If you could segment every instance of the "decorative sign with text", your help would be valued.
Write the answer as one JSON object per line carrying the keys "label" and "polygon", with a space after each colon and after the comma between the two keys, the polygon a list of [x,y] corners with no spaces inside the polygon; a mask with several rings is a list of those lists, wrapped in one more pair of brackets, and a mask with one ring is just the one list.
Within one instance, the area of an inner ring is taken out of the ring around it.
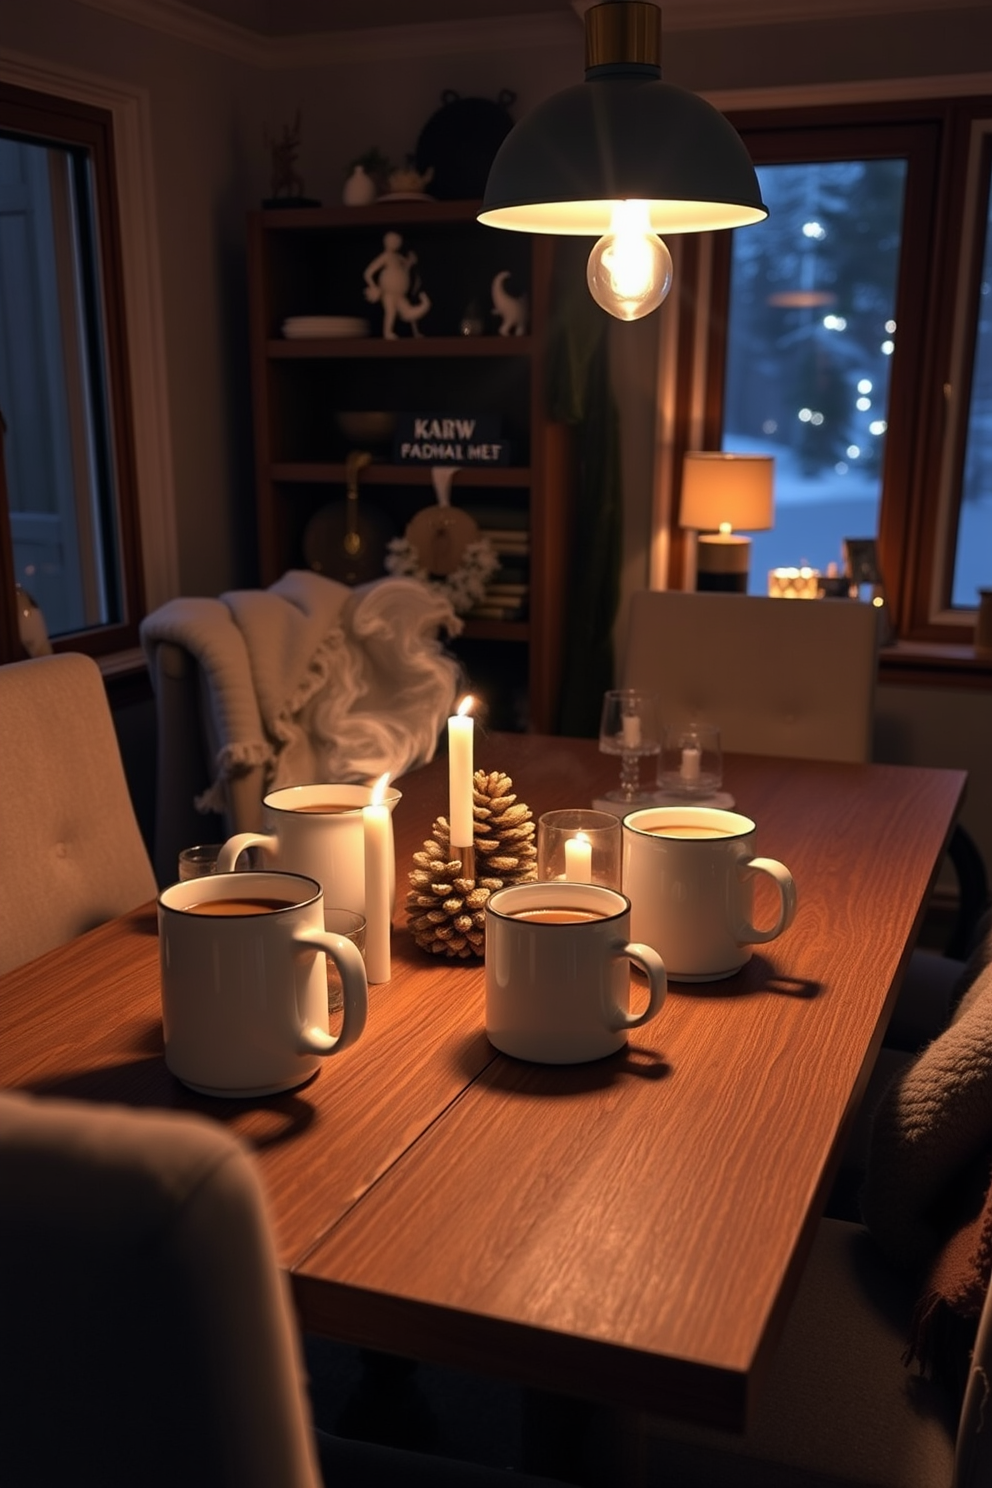
{"label": "decorative sign with text", "polygon": [[509,444],[501,437],[501,422],[498,415],[483,414],[398,413],[396,419],[394,442],[394,461],[399,464],[437,466],[500,466],[509,464]]}

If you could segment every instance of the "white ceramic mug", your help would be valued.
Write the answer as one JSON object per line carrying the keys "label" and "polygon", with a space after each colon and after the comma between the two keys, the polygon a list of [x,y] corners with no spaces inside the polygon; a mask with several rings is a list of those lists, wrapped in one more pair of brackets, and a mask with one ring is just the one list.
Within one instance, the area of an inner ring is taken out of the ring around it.
{"label": "white ceramic mug", "polygon": [[[326,904],[364,914],[366,910],[364,834],[362,808],[372,803],[373,787],[353,784],[312,784],[281,788],[264,797],[263,812],[267,832],[246,832],[233,836],[224,844],[218,862],[218,872],[232,872],[241,853],[249,847],[260,846],[266,866],[315,878],[322,887]],[[391,813],[402,796],[398,790],[388,789],[381,800],[390,811],[389,838],[390,908],[395,905],[395,852],[393,847]]]}
{"label": "white ceramic mug", "polygon": [[[772,941],[792,923],[796,909],[796,888],[790,871],[777,860],[755,856],[755,822],[740,813],[711,808],[674,806],[649,808],[629,814],[623,821],[623,887],[631,902],[632,934],[659,950],[671,978],[683,981],[710,981],[732,976],[751,956],[751,946]],[[771,876],[779,891],[779,912],[771,928],[760,929],[753,924],[753,877],[758,872]]]}
{"label": "white ceramic mug", "polygon": [[[511,886],[494,892],[487,902],[485,944],[486,1031],[495,1048],[521,1059],[552,1064],[589,1062],[617,1052],[626,1044],[628,1031],[640,1027],[661,1012],[667,989],[665,967],[654,949],[630,941],[630,903],[622,893],[597,884],[535,882]],[[648,1005],[639,1015],[629,1012],[630,961],[639,967],[648,978]]]}
{"label": "white ceramic mug", "polygon": [[[309,877],[275,872],[217,874],[175,884],[163,890],[158,899],[162,1006],[166,1065],[183,1083],[202,1093],[223,1096],[260,1096],[294,1088],[310,1077],[327,1055],[343,1051],[359,1039],[367,1018],[367,983],[362,953],[349,939],[324,929],[324,903],[319,884]],[[329,1034],[326,956],[337,966],[343,989],[344,1022],[337,1038]]]}

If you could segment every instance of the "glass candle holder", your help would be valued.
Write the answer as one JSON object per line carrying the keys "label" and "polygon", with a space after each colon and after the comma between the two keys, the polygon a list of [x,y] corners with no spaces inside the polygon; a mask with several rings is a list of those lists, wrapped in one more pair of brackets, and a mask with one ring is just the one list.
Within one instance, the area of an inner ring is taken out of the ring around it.
{"label": "glass candle holder", "polygon": [[658,784],[666,795],[694,799],[713,796],[721,790],[723,777],[722,753],[719,728],[714,725],[691,723],[686,725],[667,725],[664,729],[659,765]]}
{"label": "glass candle holder", "polygon": [[659,754],[660,742],[657,718],[657,700],[655,695],[634,689],[613,689],[604,694],[600,726],[599,747],[601,752],[620,756],[620,787],[607,791],[602,799],[617,802],[630,810],[651,800],[651,793],[642,786],[640,774],[642,760]]}
{"label": "glass candle holder", "polygon": [[588,882],[616,889],[621,888],[621,863],[622,839],[620,819],[611,813],[572,807],[544,813],[538,820],[538,879],[544,881]]}

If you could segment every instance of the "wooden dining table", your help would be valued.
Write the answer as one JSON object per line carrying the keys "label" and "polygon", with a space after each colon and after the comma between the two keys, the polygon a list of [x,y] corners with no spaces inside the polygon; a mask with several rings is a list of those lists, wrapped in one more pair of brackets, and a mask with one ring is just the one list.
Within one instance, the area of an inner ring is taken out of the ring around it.
{"label": "wooden dining table", "polygon": [[[528,1387],[740,1430],[771,1358],[918,932],[966,783],[961,771],[728,755],[723,786],[757,824],[757,851],[787,863],[799,889],[795,923],[728,981],[672,985],[661,1016],[632,1034],[626,1050],[594,1064],[555,1067],[524,1063],[497,1053],[484,1034],[484,966],[417,949],[406,926],[405,891],[413,857],[448,806],[445,756],[396,782],[403,794],[394,812],[398,885],[390,981],[371,986],[368,1026],[360,1042],[292,1093],[261,1099],[227,1101],[193,1094],[168,1073],[163,1059],[155,905],[140,908],[0,978],[0,1083],[45,1095],[198,1112],[236,1132],[254,1153],[267,1195],[276,1241],[305,1330],[353,1344],[502,1377]],[[477,732],[475,766],[507,773],[532,813],[590,803],[616,783],[616,763],[588,740]]]}

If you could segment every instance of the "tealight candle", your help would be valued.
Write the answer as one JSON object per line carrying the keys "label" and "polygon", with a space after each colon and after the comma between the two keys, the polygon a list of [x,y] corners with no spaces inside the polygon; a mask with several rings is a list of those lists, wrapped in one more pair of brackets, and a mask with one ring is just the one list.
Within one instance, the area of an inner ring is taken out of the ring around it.
{"label": "tealight candle", "polygon": [[474,768],[474,723],[469,712],[474,700],[467,695],[460,703],[457,714],[448,718],[449,782],[449,813],[450,843],[453,848],[474,846],[473,782]]}
{"label": "tealight candle", "polygon": [[362,810],[364,839],[366,930],[366,972],[369,983],[389,982],[391,976],[390,849],[391,844],[389,807],[382,803],[389,776],[385,775],[376,783],[370,803]]}
{"label": "tealight candle", "polygon": [[640,717],[635,714],[624,714],[622,721],[622,748],[632,750],[640,747],[642,738]]}
{"label": "tealight candle", "polygon": [[698,783],[700,775],[701,761],[701,750],[692,744],[683,748],[681,754],[680,777],[683,783],[688,784]]}
{"label": "tealight candle", "polygon": [[565,880],[573,882],[591,883],[591,859],[592,843],[585,833],[579,832],[575,836],[566,839],[564,844],[565,862]]}

